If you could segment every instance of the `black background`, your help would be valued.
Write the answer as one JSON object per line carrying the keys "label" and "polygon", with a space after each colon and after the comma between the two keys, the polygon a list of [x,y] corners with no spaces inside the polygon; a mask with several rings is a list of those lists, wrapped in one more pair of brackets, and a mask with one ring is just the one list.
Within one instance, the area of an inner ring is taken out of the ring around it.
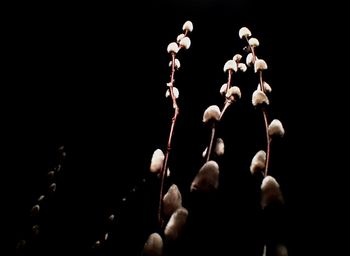
{"label": "black background", "polygon": [[[148,173],[150,159],[155,148],[165,149],[172,110],[170,103],[164,96],[169,76],[167,45],[175,40],[186,20],[193,21],[194,31],[190,35],[192,42],[191,49],[178,53],[182,66],[176,76],[176,84],[180,91],[179,104],[181,111],[176,129],[170,165],[172,176],[170,181],[178,185],[183,196],[184,204],[190,211],[191,222],[182,242],[176,250],[195,255],[223,255],[227,251],[232,255],[258,255],[263,239],[269,232],[267,219],[259,215],[256,207],[257,193],[248,169],[251,159],[257,151],[265,147],[262,115],[251,106],[251,94],[258,84],[251,69],[233,81],[242,89],[242,100],[228,111],[217,132],[227,145],[224,158],[219,160],[221,172],[219,193],[212,198],[196,198],[188,192],[191,181],[202,164],[201,153],[209,141],[209,129],[201,122],[203,111],[210,105],[224,103],[218,92],[226,77],[222,70],[224,63],[237,53],[242,53],[244,42],[239,39],[238,30],[246,25],[261,42],[256,53],[268,62],[266,79],[272,87],[270,119],[277,118],[282,121],[286,130],[285,139],[272,144],[270,173],[279,181],[286,200],[285,210],[276,220],[280,239],[286,243],[291,255],[300,255],[308,248],[316,249],[310,238],[315,231],[323,231],[326,221],[314,221],[319,208],[328,209],[339,202],[328,194],[330,187],[321,193],[318,188],[338,182],[343,175],[334,157],[341,157],[335,142],[344,141],[342,131],[347,131],[341,123],[343,103],[337,81],[339,77],[331,75],[340,66],[334,58],[343,48],[336,43],[337,27],[330,24],[327,13],[292,1],[281,3],[250,1],[170,1],[166,3],[131,3],[121,6],[85,4],[59,5],[18,5],[9,7],[5,22],[4,50],[6,63],[3,71],[7,81],[2,85],[2,144],[5,151],[3,165],[4,210],[9,216],[3,219],[10,228],[3,231],[9,239],[8,245],[13,252],[19,239],[27,239],[32,221],[28,214],[37,197],[47,190],[47,172],[54,163],[55,150],[61,145],[65,146],[67,156],[63,170],[57,179],[57,191],[46,203],[39,221],[42,229],[37,241],[29,241],[29,252],[44,255],[62,255],[68,253],[114,255],[139,255],[145,240],[150,233],[156,231],[156,217],[158,184],[157,179]],[[111,230],[110,239],[101,249],[90,249],[106,230]],[[107,218],[112,212],[118,221],[112,225],[107,225]],[[326,177],[328,182],[322,184],[320,178]]]}

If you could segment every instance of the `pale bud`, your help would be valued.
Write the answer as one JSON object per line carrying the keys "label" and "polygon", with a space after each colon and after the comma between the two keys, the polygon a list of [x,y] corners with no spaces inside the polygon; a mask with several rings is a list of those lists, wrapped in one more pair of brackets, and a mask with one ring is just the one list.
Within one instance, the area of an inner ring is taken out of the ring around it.
{"label": "pale bud", "polygon": [[148,238],[144,245],[143,251],[143,255],[146,256],[162,256],[163,254],[163,241],[161,236],[157,233],[152,233]]}
{"label": "pale bud", "polygon": [[254,66],[255,72],[262,71],[262,70],[266,70],[268,67],[266,62],[262,59],[257,59],[255,62]]}
{"label": "pale bud", "polygon": [[[270,93],[272,92],[272,88],[271,87],[268,83],[264,81],[263,83],[264,91]],[[261,87],[259,82],[257,89],[257,90],[261,90]]]}
{"label": "pale bud", "polygon": [[178,47],[177,43],[173,42],[169,44],[167,48],[167,52],[170,53],[175,53],[175,54],[179,51],[179,47]]}
{"label": "pale bud", "polygon": [[259,172],[259,171],[262,172],[264,171],[266,162],[266,155],[265,151],[261,150],[256,153],[251,162],[250,168],[250,172],[253,174]]}
{"label": "pale bud", "polygon": [[239,31],[239,36],[242,40],[243,37],[250,37],[252,35],[250,30],[246,27],[242,27]]}
{"label": "pale bud", "polygon": [[178,209],[171,215],[171,216],[169,221],[166,226],[164,232],[165,237],[170,240],[177,240],[181,233],[186,223],[188,215],[188,210],[182,207]]}
{"label": "pale bud", "polygon": [[224,153],[225,149],[225,145],[223,139],[219,138],[217,138],[216,143],[215,149],[214,151],[217,156],[222,156]]}
{"label": "pale bud", "polygon": [[[179,97],[179,90],[175,87],[173,87],[173,92],[176,99]],[[171,96],[170,90],[169,88],[166,92],[166,98],[170,96]]]}
{"label": "pale bud", "polygon": [[241,98],[241,92],[239,87],[235,86],[234,86],[230,88],[227,92],[225,96],[226,96],[226,98],[232,101],[233,101],[237,100]]}
{"label": "pale bud", "polygon": [[177,39],[178,44],[181,40],[182,39],[186,36],[182,33],[183,34],[178,35],[177,38]]}
{"label": "pale bud", "polygon": [[261,204],[263,208],[264,208],[272,203],[276,202],[279,203],[283,203],[284,201],[282,194],[280,190],[280,187],[277,181],[271,176],[266,176],[263,180],[261,186],[261,196],[262,194],[261,200]]}
{"label": "pale bud", "polygon": [[208,107],[205,111],[203,115],[203,122],[209,122],[207,121],[212,120],[219,121],[220,120],[220,116],[221,112],[218,106],[217,105],[213,105],[209,107]]}
{"label": "pale bud", "polygon": [[239,62],[241,61],[242,57],[242,55],[240,54],[236,54],[234,55],[232,60],[233,60],[238,63]]}
{"label": "pale bud", "polygon": [[265,93],[260,90],[255,90],[252,96],[252,102],[253,106],[256,106],[264,104],[269,105],[269,100]]}
{"label": "pale bud", "polygon": [[160,173],[162,169],[164,160],[165,158],[164,154],[161,149],[156,149],[158,150],[155,150],[152,156],[150,167],[150,171],[153,173]]}
{"label": "pale bud", "polygon": [[179,43],[180,46],[186,48],[184,49],[189,49],[191,44],[191,41],[189,37],[185,37],[181,39]]}
{"label": "pale bud", "polygon": [[259,46],[259,42],[258,39],[254,38],[250,38],[249,41],[249,45],[252,47],[258,47]]}
{"label": "pale bud", "polygon": [[[246,62],[247,66],[252,66],[254,63],[254,58],[252,53],[249,53],[246,57]],[[257,60],[257,57],[256,58]]]}
{"label": "pale bud", "polygon": [[243,63],[238,63],[238,69],[243,72],[246,72],[247,68],[247,66]]}
{"label": "pale bud", "polygon": [[[176,69],[179,69],[181,65],[180,66],[180,62],[176,57],[174,65]],[[172,61],[169,62],[169,67],[173,66],[172,65]]]}
{"label": "pale bud", "polygon": [[220,89],[220,94],[224,96],[226,94],[227,84],[228,83],[226,83],[222,85]]}
{"label": "pale bud", "polygon": [[192,32],[193,30],[193,23],[190,21],[186,21],[183,25],[182,29],[185,31],[188,30],[186,31]]}
{"label": "pale bud", "polygon": [[218,164],[214,161],[210,160],[203,165],[195,177],[191,185],[191,191],[210,192],[217,190],[219,185],[219,168]]}
{"label": "pale bud", "polygon": [[237,70],[237,64],[234,60],[230,60],[226,62],[223,69],[225,73],[227,70],[232,70],[236,72]]}
{"label": "pale bud", "polygon": [[278,119],[274,119],[270,124],[268,128],[268,132],[270,137],[283,137],[285,133],[285,131],[282,124]]}
{"label": "pale bud", "polygon": [[178,188],[174,183],[168,190],[168,192],[164,195],[163,202],[163,212],[166,217],[170,217],[176,210],[182,206],[182,197],[180,192]]}

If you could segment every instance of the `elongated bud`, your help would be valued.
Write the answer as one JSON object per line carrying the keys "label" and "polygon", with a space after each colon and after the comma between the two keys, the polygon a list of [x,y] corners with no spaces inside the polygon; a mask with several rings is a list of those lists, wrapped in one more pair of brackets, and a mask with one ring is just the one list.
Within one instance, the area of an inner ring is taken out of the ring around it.
{"label": "elongated bud", "polygon": [[189,37],[185,37],[181,39],[179,43],[179,45],[185,48],[185,49],[189,49],[191,44],[191,41]]}
{"label": "elongated bud", "polygon": [[249,41],[249,45],[252,47],[258,47],[259,46],[259,42],[258,39],[254,38],[250,38]]}
{"label": "elongated bud", "polygon": [[182,39],[186,36],[182,33],[183,34],[178,35],[177,38],[177,42],[178,44],[181,40]]}
{"label": "elongated bud", "polygon": [[155,150],[152,156],[150,167],[150,171],[153,173],[157,173],[161,172],[163,165],[164,159],[165,157],[163,151],[159,149],[158,149],[156,150]]}
{"label": "elongated bud", "polygon": [[222,85],[220,89],[220,94],[223,96],[225,96],[227,87],[227,83],[226,83]]}
{"label": "elongated bud", "polygon": [[170,217],[176,210],[182,206],[182,197],[177,185],[173,184],[168,190],[168,192],[164,195],[163,202],[163,212],[166,217]]}
{"label": "elongated bud", "polygon": [[[263,81],[263,87],[265,92],[271,93],[272,92],[272,88],[271,87],[267,82]],[[257,90],[261,90],[261,87],[259,82],[257,89]]]}
{"label": "elongated bud", "polygon": [[[179,97],[179,90],[175,87],[173,87],[173,92],[176,99]],[[167,89],[166,93],[165,97],[166,95],[166,98],[170,96],[171,96],[170,89]]]}
{"label": "elongated bud", "polygon": [[182,207],[178,209],[177,209],[171,216],[169,221],[166,226],[164,232],[165,237],[170,240],[177,240],[181,233],[186,223],[188,215],[188,210]]}
{"label": "elongated bud", "polygon": [[175,54],[179,51],[179,47],[178,47],[177,43],[173,42],[169,44],[167,48],[167,52],[170,53],[175,53]]}
{"label": "elongated bud", "polygon": [[230,88],[227,92],[225,96],[226,96],[226,98],[232,101],[236,101],[241,98],[241,92],[239,87],[235,86],[234,86]]}
{"label": "elongated bud", "polygon": [[219,121],[220,119],[220,115],[221,113],[219,107],[217,105],[213,105],[209,107],[205,110],[205,111],[203,115],[203,122],[209,122],[207,121],[212,120]]}
{"label": "elongated bud", "polygon": [[256,59],[254,66],[255,72],[266,70],[268,67],[266,62],[262,59],[258,59],[257,61]]}
{"label": "elongated bud", "polygon": [[219,138],[217,138],[216,143],[215,149],[214,151],[217,156],[222,156],[224,154],[225,148],[225,147],[223,139]]}
{"label": "elongated bud", "polygon": [[252,96],[252,102],[253,106],[256,106],[254,107],[261,105],[269,105],[269,101],[268,98],[265,93],[260,90],[255,90]]}
{"label": "elongated bud", "polygon": [[234,60],[230,60],[226,62],[223,69],[225,73],[226,72],[229,70],[232,70],[236,72],[237,72],[237,64]]}
{"label": "elongated bud", "polygon": [[163,254],[163,241],[161,237],[158,233],[152,233],[148,238],[144,245],[143,251],[143,255],[146,256],[162,256]]}
{"label": "elongated bud", "polygon": [[188,30],[186,31],[192,32],[193,30],[193,23],[190,21],[186,21],[183,25],[182,29],[185,31]]}
{"label": "elongated bud", "polygon": [[270,124],[268,128],[268,132],[270,137],[283,137],[285,133],[285,131],[282,124],[278,119],[274,119]]}
{"label": "elongated bud", "polygon": [[[174,65],[176,69],[179,69],[181,65],[180,66],[180,62],[176,57],[175,62],[175,64]],[[172,61],[169,62],[169,67],[173,66],[172,65]]]}
{"label": "elongated bud", "polygon": [[191,185],[191,191],[210,192],[212,192],[218,189],[219,183],[219,167],[217,163],[215,161],[211,160],[211,161],[206,162],[201,168],[195,177]]}
{"label": "elongated bud", "polygon": [[265,168],[266,160],[266,155],[265,151],[261,150],[256,153],[251,162],[250,169],[251,173],[253,174],[259,172],[263,172]]}
{"label": "elongated bud", "polygon": [[239,36],[242,40],[243,37],[250,37],[252,35],[250,30],[246,27],[242,27],[239,31]]}
{"label": "elongated bud", "polygon": [[280,187],[277,181],[271,176],[266,176],[263,180],[261,186],[261,204],[262,208],[264,208],[269,205],[273,203],[282,203],[284,202],[282,194],[280,190]]}
{"label": "elongated bud", "polygon": [[242,57],[242,55],[240,54],[235,54],[232,59],[234,61],[237,63],[239,63],[241,61]]}

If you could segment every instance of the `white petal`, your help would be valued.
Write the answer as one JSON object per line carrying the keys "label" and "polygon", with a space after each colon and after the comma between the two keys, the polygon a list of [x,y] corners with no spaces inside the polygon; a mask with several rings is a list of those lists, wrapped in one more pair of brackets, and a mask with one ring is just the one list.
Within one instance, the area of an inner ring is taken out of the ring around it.
{"label": "white petal", "polygon": [[215,149],[214,151],[217,156],[222,156],[224,153],[225,147],[224,142],[221,138],[217,138],[216,143]]}
{"label": "white petal", "polygon": [[213,105],[209,107],[205,110],[205,111],[203,115],[203,122],[208,122],[210,120],[214,120],[219,121],[220,119],[220,115],[221,113],[219,107],[217,105]]}
{"label": "white petal", "polygon": [[227,70],[232,70],[236,72],[237,70],[237,64],[234,60],[230,60],[226,62],[223,69],[225,73]]}
{"label": "white petal", "polygon": [[247,68],[247,66],[243,63],[239,63],[238,65],[238,69],[242,71],[242,72],[246,72]]}
{"label": "white petal", "polygon": [[259,42],[258,39],[254,38],[250,38],[249,41],[249,45],[253,47],[255,47],[259,46]]}
{"label": "white petal", "polygon": [[186,223],[188,215],[188,210],[182,207],[178,209],[171,215],[171,216],[169,221],[166,226],[164,232],[165,237],[170,240],[177,240],[180,235]]}
{"label": "white petal", "polygon": [[220,89],[220,94],[224,96],[226,92],[227,87],[227,83],[226,83],[222,85]]}
{"label": "white petal", "polygon": [[239,36],[242,40],[243,37],[250,37],[252,35],[250,30],[246,27],[242,27],[239,31]]}
{"label": "white petal", "polygon": [[238,63],[238,61],[239,63],[242,58],[242,55],[240,54],[236,54],[234,55],[232,60],[233,60]]}
{"label": "white petal", "polygon": [[143,255],[152,256],[162,256],[163,254],[163,241],[161,237],[158,233],[152,233],[148,238],[144,245],[143,251]]}
{"label": "white petal", "polygon": [[[179,90],[175,87],[173,87],[173,92],[176,99],[179,97]],[[171,94],[170,95],[170,90],[169,88],[166,92],[166,98],[170,96]]]}
{"label": "white petal", "polygon": [[174,183],[168,190],[168,192],[164,195],[163,202],[163,212],[166,217],[170,217],[176,210],[182,206],[182,197],[180,192],[178,188]]}
{"label": "white petal", "polygon": [[177,43],[173,42],[169,44],[167,48],[167,52],[170,53],[175,52],[173,53],[177,53],[179,51],[179,47],[178,47]]}
{"label": "white petal", "polygon": [[191,44],[191,41],[189,37],[185,37],[181,39],[179,45],[185,48],[185,49],[189,49]]}
{"label": "white petal", "polygon": [[[178,69],[179,69],[181,65],[180,66],[180,62],[176,57],[175,62],[175,68]],[[172,61],[169,62],[169,67],[173,66],[172,65]]]}
{"label": "white petal", "polygon": [[183,34],[178,35],[177,38],[177,39],[178,44],[181,40],[182,39],[186,36],[182,33]]}
{"label": "white petal", "polygon": [[268,68],[267,63],[262,59],[257,59],[255,62],[254,66],[255,72],[265,70]]}
{"label": "white petal", "polygon": [[263,208],[273,203],[282,203],[284,202],[282,194],[280,190],[280,187],[277,181],[271,176],[266,176],[263,180],[261,186],[261,204]]}
{"label": "white petal", "polygon": [[250,53],[246,56],[246,62],[247,66],[249,66],[253,65],[253,55],[254,54]]}
{"label": "white petal", "polygon": [[270,137],[274,137],[275,136],[279,137],[283,137],[285,133],[285,131],[282,124],[278,119],[274,119],[270,124],[268,128],[268,132]]}
{"label": "white petal", "polygon": [[190,21],[186,21],[183,26],[182,28],[184,31],[187,30],[190,32],[194,31],[193,30],[193,23]]}
{"label": "white petal", "polygon": [[239,87],[235,86],[234,86],[230,88],[227,92],[225,96],[226,96],[226,98],[233,100],[237,100],[241,98],[241,92]]}
{"label": "white petal", "polygon": [[[272,92],[272,88],[271,87],[268,83],[264,81],[263,83],[264,87],[264,91],[271,93]],[[259,82],[257,89],[257,90],[261,90],[261,87]]]}
{"label": "white petal", "polygon": [[161,172],[163,165],[164,159],[165,157],[163,151],[159,149],[158,149],[156,150],[155,150],[152,156],[150,167],[150,171],[153,173],[157,173]]}
{"label": "white petal", "polygon": [[264,104],[269,105],[269,101],[265,93],[260,90],[255,90],[252,96],[252,102],[253,106],[256,106]]}
{"label": "white petal", "polygon": [[191,185],[191,191],[210,192],[217,190],[219,185],[219,167],[217,163],[215,161],[211,160],[211,161],[206,162],[201,168],[195,177]]}
{"label": "white petal", "polygon": [[250,170],[252,174],[256,173],[260,171],[263,172],[265,168],[266,160],[266,155],[265,151],[261,150],[256,153],[251,162],[250,169]]}

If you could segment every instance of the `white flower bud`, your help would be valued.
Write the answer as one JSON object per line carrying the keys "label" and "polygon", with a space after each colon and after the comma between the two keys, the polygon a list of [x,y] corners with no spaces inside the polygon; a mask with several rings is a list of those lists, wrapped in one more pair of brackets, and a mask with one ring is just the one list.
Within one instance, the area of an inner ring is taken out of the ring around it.
{"label": "white flower bud", "polygon": [[165,238],[171,240],[177,240],[181,233],[186,223],[188,215],[188,210],[182,207],[178,209],[171,215],[170,219],[165,228],[164,233]]}
{"label": "white flower bud", "polygon": [[279,203],[283,203],[284,201],[282,194],[280,190],[280,187],[277,181],[271,176],[266,176],[263,180],[261,186],[261,204],[263,208],[264,208],[272,203],[276,202]]}
{"label": "white flower bud", "polygon": [[232,60],[233,60],[238,63],[238,61],[239,63],[242,58],[242,55],[240,54],[236,54],[234,55]]}
{"label": "white flower bud", "polygon": [[[263,83],[264,87],[263,85],[264,89],[264,91],[271,93],[272,92],[272,88],[271,87],[268,83],[264,81]],[[261,90],[261,87],[259,82],[257,89],[257,90]]]}
{"label": "white flower bud", "polygon": [[143,251],[143,255],[152,256],[162,256],[163,254],[163,241],[161,236],[157,233],[152,233],[148,238],[144,245]]}
{"label": "white flower bud", "polygon": [[204,164],[198,172],[193,181],[191,185],[191,191],[210,192],[217,190],[219,185],[219,167],[218,165],[215,161],[211,160]]}
{"label": "white flower bud", "polygon": [[234,60],[230,60],[226,62],[223,69],[225,73],[228,70],[232,70],[236,72],[237,72],[237,64]]}
{"label": "white flower bud", "polygon": [[262,172],[264,171],[266,162],[266,155],[265,151],[261,150],[256,153],[251,162],[250,169],[251,173],[253,174],[259,172],[259,171]]}
{"label": "white flower bud", "polygon": [[173,184],[168,190],[168,192],[164,195],[163,202],[163,212],[166,217],[170,217],[176,210],[182,206],[182,197],[177,185]]}
{"label": "white flower bud", "polygon": [[258,61],[258,58],[255,62],[254,66],[255,72],[262,71],[262,70],[266,70],[268,68],[267,64],[263,59],[259,59]]}
{"label": "white flower bud", "polygon": [[227,83],[226,83],[222,85],[220,89],[220,94],[224,96],[226,92],[227,87]]}
{"label": "white flower bud", "polygon": [[[181,65],[179,60],[176,58],[175,61],[174,65],[176,69],[179,69]],[[172,65],[172,61],[169,62],[169,67],[173,66]]]}
{"label": "white flower bud", "polygon": [[258,47],[259,46],[259,42],[258,39],[254,38],[250,38],[249,41],[249,45],[252,47]]}
{"label": "white flower bud", "polygon": [[[254,54],[250,53],[246,56],[246,62],[247,66],[252,66],[254,61],[253,55]],[[255,57],[257,61],[257,59],[259,58]]]}
{"label": "white flower bud", "polygon": [[232,87],[228,90],[226,94],[226,98],[232,100],[237,100],[241,98],[241,92],[239,87],[235,86]]}
{"label": "white flower bud", "polygon": [[203,122],[209,122],[207,121],[212,120],[219,121],[220,120],[220,116],[221,112],[218,106],[217,105],[213,105],[209,107],[208,107],[205,111],[203,115]]}
{"label": "white flower bud", "polygon": [[179,51],[179,47],[178,47],[177,43],[173,42],[169,44],[167,48],[167,52],[170,53],[177,53]]}
{"label": "white flower bud", "polygon": [[183,25],[182,29],[185,31],[188,30],[186,31],[192,32],[193,30],[193,23],[190,21],[186,21]]}
{"label": "white flower bud", "polygon": [[285,131],[282,124],[278,119],[274,119],[270,124],[268,128],[268,132],[270,137],[283,137],[285,133]]}
{"label": "white flower bud", "polygon": [[191,44],[191,41],[189,37],[185,37],[181,39],[179,43],[179,45],[185,48],[185,49],[189,49]]}
{"label": "white flower bud", "polygon": [[185,34],[181,33],[183,34],[178,35],[177,38],[177,42],[178,44],[181,40],[182,39],[185,37]]}
{"label": "white flower bud", "polygon": [[265,93],[260,90],[255,90],[252,96],[252,102],[253,106],[256,106],[264,104],[269,105],[269,100]]}
{"label": "white flower bud", "polygon": [[224,153],[225,149],[225,145],[223,139],[219,138],[217,138],[216,143],[215,149],[214,151],[217,156],[222,156]]}
{"label": "white flower bud", "polygon": [[250,30],[246,27],[242,27],[239,31],[239,36],[242,40],[243,37],[250,37],[252,35]]}
{"label": "white flower bud", "polygon": [[155,150],[152,156],[150,167],[150,171],[153,173],[160,173],[162,169],[164,160],[165,158],[164,154],[161,149],[156,149],[158,150]]}
{"label": "white flower bud", "polygon": [[247,68],[247,66],[243,63],[238,63],[238,69],[242,71],[242,72],[246,72]]}
{"label": "white flower bud", "polygon": [[[176,99],[179,97],[179,90],[175,87],[173,87],[173,92]],[[170,96],[171,96],[170,89],[167,89],[166,93],[165,97],[166,95],[166,98]]]}

